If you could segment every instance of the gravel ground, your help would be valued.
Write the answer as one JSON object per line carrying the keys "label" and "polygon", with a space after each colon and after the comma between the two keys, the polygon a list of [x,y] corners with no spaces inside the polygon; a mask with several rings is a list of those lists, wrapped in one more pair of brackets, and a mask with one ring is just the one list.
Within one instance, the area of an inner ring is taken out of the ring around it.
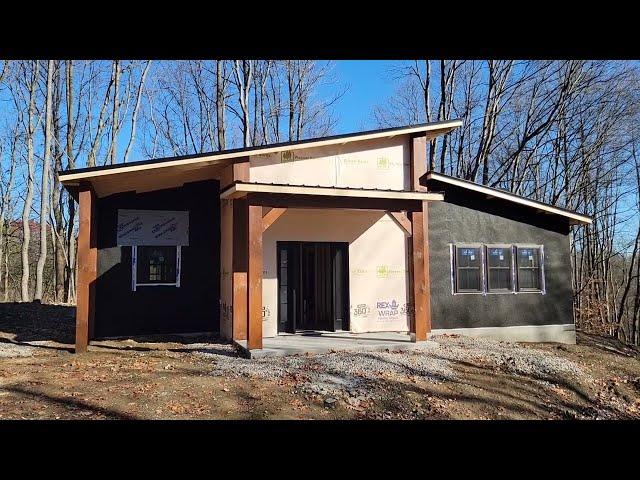
{"label": "gravel ground", "polygon": [[372,385],[385,379],[402,378],[438,383],[456,380],[458,375],[452,365],[462,362],[467,362],[499,369],[512,374],[530,377],[547,384],[560,378],[576,378],[588,382],[588,377],[578,365],[567,359],[542,351],[513,344],[485,339],[476,339],[443,335],[435,337],[419,351],[387,352],[354,351],[302,356],[274,357],[251,360],[208,352],[205,344],[195,350],[195,355],[212,360],[215,364],[212,375],[233,378],[245,377],[265,380],[294,379],[300,392],[325,396],[329,403],[342,399],[355,406],[373,398]]}
{"label": "gravel ground", "polygon": [[73,356],[74,309],[64,306],[0,305],[0,418],[42,418],[153,419],[157,418],[260,419],[567,419],[640,419],[640,351],[610,338],[578,332],[578,345],[518,344],[448,335],[435,336],[418,350],[398,352],[359,351],[248,360],[239,356],[232,344],[209,337],[165,337],[93,342],[88,354]]}
{"label": "gravel ground", "polygon": [[5,358],[28,357],[33,355],[38,350],[32,347],[20,345],[9,343],[0,342],[0,358]]}

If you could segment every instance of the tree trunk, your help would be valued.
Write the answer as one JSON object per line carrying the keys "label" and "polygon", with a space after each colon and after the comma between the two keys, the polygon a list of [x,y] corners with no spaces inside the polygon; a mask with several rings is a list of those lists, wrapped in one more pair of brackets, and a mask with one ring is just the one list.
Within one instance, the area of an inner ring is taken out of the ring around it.
{"label": "tree trunk", "polygon": [[33,137],[35,129],[36,111],[36,90],[39,73],[39,62],[34,60],[31,81],[28,87],[29,91],[28,123],[27,130],[27,183],[26,194],[23,206],[22,217],[23,235],[21,251],[22,272],[21,279],[21,300],[25,302],[29,301],[29,290],[30,270],[29,261],[30,227],[29,222],[30,212],[33,200],[34,174],[34,144]]}
{"label": "tree trunk", "polygon": [[47,253],[47,231],[48,223],[49,189],[50,162],[52,138],[52,107],[53,83],[54,61],[49,59],[47,70],[46,104],[45,107],[46,114],[45,121],[45,138],[41,188],[40,227],[40,253],[37,264],[36,275],[36,279],[35,300],[41,302],[43,298],[44,268],[45,268]]}

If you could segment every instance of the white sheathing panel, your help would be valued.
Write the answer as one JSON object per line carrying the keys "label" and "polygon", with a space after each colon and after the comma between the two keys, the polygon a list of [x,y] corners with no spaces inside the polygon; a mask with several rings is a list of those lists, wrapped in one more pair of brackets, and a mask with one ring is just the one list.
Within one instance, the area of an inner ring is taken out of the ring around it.
{"label": "white sheathing panel", "polygon": [[220,332],[224,338],[232,338],[232,306],[233,302],[232,287],[232,275],[233,215],[232,200],[221,200],[221,257],[220,300]]}
{"label": "white sheathing panel", "polygon": [[277,263],[276,241],[306,241],[349,242],[349,276],[351,332],[398,331],[406,332],[409,328],[407,289],[408,285],[406,237],[403,230],[387,214],[380,212],[344,210],[289,209],[263,233],[264,276],[263,281],[263,337],[277,336]]}
{"label": "white sheathing panel", "polygon": [[410,184],[409,179],[409,136],[402,136],[305,149],[250,156],[250,182],[331,187],[341,187],[396,190],[407,190]]}

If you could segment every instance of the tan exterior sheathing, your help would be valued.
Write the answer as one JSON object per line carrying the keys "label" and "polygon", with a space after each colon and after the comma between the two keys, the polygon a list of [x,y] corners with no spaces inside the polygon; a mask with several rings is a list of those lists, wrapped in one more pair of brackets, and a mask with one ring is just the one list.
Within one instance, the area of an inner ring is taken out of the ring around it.
{"label": "tan exterior sheathing", "polygon": [[232,312],[233,298],[232,271],[232,264],[233,258],[232,254],[233,240],[233,213],[232,200],[221,200],[221,257],[220,300],[220,331],[222,336],[229,339],[232,338]]}
{"label": "tan exterior sheathing", "polygon": [[408,190],[410,185],[409,178],[409,136],[395,137],[296,150],[284,151],[260,155],[251,155],[250,160],[250,182],[331,187],[343,187],[392,190]]}
{"label": "tan exterior sheathing", "polygon": [[263,281],[263,336],[270,337],[277,335],[277,262],[276,241],[332,241],[349,243],[349,281],[351,332],[390,331],[409,331],[408,304],[407,242],[404,230],[386,213],[371,211],[300,209],[289,209],[263,233],[264,276]]}

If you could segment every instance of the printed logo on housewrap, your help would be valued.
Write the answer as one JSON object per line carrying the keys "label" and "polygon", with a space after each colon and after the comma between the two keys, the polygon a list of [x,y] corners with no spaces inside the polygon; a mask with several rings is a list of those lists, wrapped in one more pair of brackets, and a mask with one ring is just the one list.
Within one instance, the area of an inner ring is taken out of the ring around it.
{"label": "printed logo on housewrap", "polygon": [[376,277],[382,279],[393,277],[400,277],[406,275],[406,270],[401,268],[396,267],[392,267],[388,265],[377,265],[376,268]]}
{"label": "printed logo on housewrap", "polygon": [[360,268],[355,268],[351,269],[351,274],[354,275],[360,276],[361,275],[366,275],[369,271],[368,269]]}
{"label": "printed logo on housewrap", "polygon": [[378,313],[378,318],[383,320],[399,316],[400,312],[400,304],[394,299],[390,301],[377,301],[376,306]]}
{"label": "printed logo on housewrap", "polygon": [[138,215],[131,219],[118,225],[117,228],[117,235],[119,240],[122,237],[126,237],[141,230],[143,226],[143,223],[140,216]]}
{"label": "printed logo on housewrap", "polygon": [[393,167],[403,167],[405,162],[399,161],[395,161],[386,156],[381,156],[376,158],[376,163],[377,169],[382,170],[388,170]]}
{"label": "printed logo on housewrap", "polygon": [[292,162],[298,160],[307,160],[312,158],[313,157],[300,155],[294,151],[282,151],[284,152],[280,152],[280,162],[283,163],[287,163]]}
{"label": "printed logo on housewrap", "polygon": [[369,161],[367,159],[356,156],[347,156],[341,155],[343,156],[336,156],[338,163],[344,166],[364,166],[369,165]]}
{"label": "printed logo on housewrap", "polygon": [[189,211],[138,210],[118,209],[117,242],[118,246],[143,245],[180,245],[185,246],[189,245]]}
{"label": "printed logo on housewrap", "polygon": [[353,310],[353,316],[356,317],[364,317],[368,316],[371,311],[370,307],[366,304],[362,303],[364,304],[359,304],[354,307]]}

